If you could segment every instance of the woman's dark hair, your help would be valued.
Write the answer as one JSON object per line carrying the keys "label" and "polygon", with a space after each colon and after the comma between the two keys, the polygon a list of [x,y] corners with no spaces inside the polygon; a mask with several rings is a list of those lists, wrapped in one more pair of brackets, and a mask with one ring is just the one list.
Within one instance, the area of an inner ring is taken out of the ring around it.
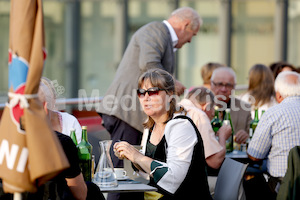
{"label": "woman's dark hair", "polygon": [[273,72],[274,80],[275,80],[279,73],[282,72],[283,68],[287,67],[291,69],[291,71],[293,71],[298,72],[297,68],[293,65],[289,63],[281,61],[273,63],[269,66],[272,72]]}

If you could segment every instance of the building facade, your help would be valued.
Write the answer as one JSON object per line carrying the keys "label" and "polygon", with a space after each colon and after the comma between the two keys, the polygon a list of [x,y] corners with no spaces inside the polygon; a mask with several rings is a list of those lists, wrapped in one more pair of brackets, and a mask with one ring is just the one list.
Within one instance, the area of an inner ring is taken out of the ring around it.
{"label": "building facade", "polygon": [[[87,96],[96,95],[103,96],[111,82],[124,51],[133,33],[141,26],[152,21],[161,21],[167,18],[173,9],[178,7],[187,6],[191,7],[198,11],[204,22],[198,35],[193,38],[193,42],[186,45],[177,52],[177,64],[176,77],[188,87],[202,85],[200,74],[201,66],[208,62],[219,62],[231,66],[237,73],[237,81],[239,85],[247,84],[248,71],[254,64],[261,63],[267,65],[277,61],[284,60],[298,66],[300,65],[300,0],[44,0],[44,8],[46,39],[46,46],[48,54],[43,75],[54,81],[60,98],[78,97],[78,89],[85,89]],[[0,103],[7,101],[8,77],[8,45],[10,1],[0,0],[0,77]]]}

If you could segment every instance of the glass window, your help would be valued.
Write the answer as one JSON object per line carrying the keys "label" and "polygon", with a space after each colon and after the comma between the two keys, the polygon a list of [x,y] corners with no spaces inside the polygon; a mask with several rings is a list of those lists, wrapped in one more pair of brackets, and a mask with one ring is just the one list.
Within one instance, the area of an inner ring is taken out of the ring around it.
{"label": "glass window", "polygon": [[290,0],[289,2],[288,15],[288,62],[289,62],[299,67],[300,59],[299,54],[300,56],[300,34],[299,36],[300,30],[300,1],[298,0]]}
{"label": "glass window", "polygon": [[197,36],[193,37],[192,42],[184,45],[178,52],[178,77],[181,82],[188,88],[192,86],[200,86],[203,82],[200,73],[201,67],[205,64],[209,62],[220,62],[219,48],[220,44],[219,37],[218,20],[220,7],[220,3],[217,1],[201,1],[181,0],[180,3],[180,7],[187,6],[194,8],[198,12],[202,19],[203,23]]}
{"label": "glass window", "polygon": [[1,72],[0,85],[0,103],[4,103],[7,99],[8,85],[8,57],[9,37],[9,20],[10,6],[10,2],[8,1],[0,1],[0,29],[0,68]]}
{"label": "glass window", "polygon": [[129,28],[129,41],[132,36],[138,29],[144,25],[153,21],[162,21],[167,18],[170,14],[171,11],[169,7],[170,7],[168,1],[153,0],[149,1],[135,0],[129,0],[128,3]]}
{"label": "glass window", "polygon": [[[51,79],[52,80],[56,80],[59,84],[63,86],[65,77],[64,68],[64,17],[63,13],[64,3],[56,1],[45,1],[43,6],[44,10],[44,22],[47,54],[47,58],[45,63],[43,75]],[[4,103],[7,99],[8,81],[8,52],[9,30],[9,25],[10,1],[0,1],[0,28],[1,26],[0,33],[1,38],[0,43],[0,68],[1,72],[0,85],[0,103]]]}
{"label": "glass window", "polygon": [[92,94],[103,96],[113,79],[119,60],[115,60],[115,53],[116,47],[114,42],[116,37],[115,24],[119,22],[116,19],[117,8],[116,5],[116,1],[82,1],[81,6],[81,27],[80,60],[80,88],[84,88],[88,96],[90,96],[95,88],[98,94]]}
{"label": "glass window", "polygon": [[[166,1],[156,0],[128,0],[128,9],[126,13],[122,13],[122,5],[125,1],[113,0],[90,0],[80,1],[80,8],[79,53],[79,77],[72,78],[67,73],[73,66],[67,66],[66,57],[69,52],[66,46],[67,34],[73,34],[68,28],[66,16],[67,6],[73,2],[63,0],[45,0],[44,5],[44,16],[46,40],[46,47],[48,54],[43,75],[52,80],[56,80],[59,85],[65,87],[67,82],[79,82],[79,88],[84,88],[88,96],[92,95],[93,89],[97,89],[98,95],[103,96],[114,78],[117,67],[123,55],[123,51],[133,34],[142,26],[153,21],[161,21],[168,18],[178,2],[180,7],[189,6],[195,9],[200,15],[204,22],[197,36],[193,38],[192,42],[183,46],[183,48],[177,51],[178,79],[187,87],[203,85],[200,73],[201,67],[208,62],[222,62],[220,52],[220,45],[222,45],[219,22],[221,5],[221,0],[210,1],[206,0],[170,0]],[[276,0],[232,0],[232,35],[231,66],[237,72],[237,84],[247,84],[248,71],[254,64],[261,63],[267,65],[275,61],[275,51],[276,45],[274,29],[276,10]],[[0,68],[1,72],[0,85],[0,103],[7,101],[8,73],[8,58],[9,22],[10,2],[6,0],[0,0]],[[300,50],[300,0],[289,0],[288,21],[288,61],[296,65],[300,62],[299,54]],[[66,92],[61,95],[67,98],[72,97]],[[129,21],[123,19],[127,15]]]}
{"label": "glass window", "polygon": [[[66,77],[65,68],[66,70],[65,61],[65,37],[64,32],[65,28],[64,5],[66,5],[62,2],[54,1],[43,1],[44,19],[44,23],[46,44],[47,56],[44,67],[43,75],[53,81],[56,88],[58,85],[65,88],[65,81]],[[66,89],[58,91],[58,98],[66,97]]]}
{"label": "glass window", "polygon": [[237,84],[248,84],[246,77],[248,77],[248,72],[251,67],[255,64],[259,63],[264,64],[268,66],[270,63],[274,62],[275,48],[274,29],[274,25],[275,5],[276,1],[262,0],[240,1],[235,0],[232,4],[232,15],[233,19],[232,32],[232,56],[231,67],[236,71],[237,75]]}

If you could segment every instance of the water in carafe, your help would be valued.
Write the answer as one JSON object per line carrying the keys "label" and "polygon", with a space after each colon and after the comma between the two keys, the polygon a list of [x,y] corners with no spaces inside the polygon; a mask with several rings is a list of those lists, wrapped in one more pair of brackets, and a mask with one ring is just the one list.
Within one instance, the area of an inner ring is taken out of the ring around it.
{"label": "water in carafe", "polygon": [[101,149],[101,154],[98,165],[96,171],[96,172],[94,175],[93,182],[99,186],[102,187],[114,187],[118,186],[118,184],[114,170],[114,169],[110,154],[109,154],[111,143],[112,145],[112,140],[104,140],[106,141],[101,141],[99,142]]}

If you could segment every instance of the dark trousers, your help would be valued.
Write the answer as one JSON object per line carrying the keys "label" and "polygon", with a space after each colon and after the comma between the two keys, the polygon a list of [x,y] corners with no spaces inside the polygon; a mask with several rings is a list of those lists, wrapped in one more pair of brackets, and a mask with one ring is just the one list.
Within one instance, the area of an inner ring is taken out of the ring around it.
{"label": "dark trousers", "polygon": [[[112,144],[110,151],[110,153],[114,167],[119,167],[123,168],[123,161],[118,159],[114,154],[113,150],[113,146],[115,142],[122,141],[126,141],[131,144],[134,145],[140,145],[142,136],[142,133],[129,125],[125,122],[113,116],[108,115],[104,114],[100,114],[100,117],[101,115],[103,121],[103,125],[110,134],[111,134]],[[109,193],[107,197],[108,200],[126,200],[128,199],[133,200],[143,200],[144,198],[144,193]]]}
{"label": "dark trousers", "polygon": [[267,183],[265,179],[263,176],[263,174],[256,174],[254,178],[251,179],[243,182],[245,183],[243,184],[246,195],[246,199],[249,200],[276,200],[277,194],[277,193],[275,190],[277,183],[280,183],[280,180],[276,178],[270,177]]}
{"label": "dark trousers", "polygon": [[115,142],[122,141],[126,141],[131,144],[134,145],[140,145],[142,136],[142,133],[129,125],[125,122],[121,120],[116,117],[104,114],[100,114],[100,117],[101,115],[103,121],[103,125],[106,129],[111,135],[112,143],[110,151],[110,153],[114,167],[123,167],[123,161],[118,159],[114,154],[113,150],[113,146]]}
{"label": "dark trousers", "polygon": [[[53,181],[48,181],[43,185],[39,187],[37,192],[36,193],[32,193],[26,192],[22,193],[22,200],[54,200],[58,199],[69,200],[74,200],[74,198],[71,193],[71,192],[67,186],[67,188],[61,187],[63,185],[58,185],[57,182]],[[98,186],[91,182],[86,182],[87,187],[88,191],[87,192],[87,196],[86,200],[95,200],[93,199],[101,200],[105,200],[104,196],[103,195]],[[13,194],[8,193],[4,193],[1,180],[0,181],[0,200],[13,200]]]}

